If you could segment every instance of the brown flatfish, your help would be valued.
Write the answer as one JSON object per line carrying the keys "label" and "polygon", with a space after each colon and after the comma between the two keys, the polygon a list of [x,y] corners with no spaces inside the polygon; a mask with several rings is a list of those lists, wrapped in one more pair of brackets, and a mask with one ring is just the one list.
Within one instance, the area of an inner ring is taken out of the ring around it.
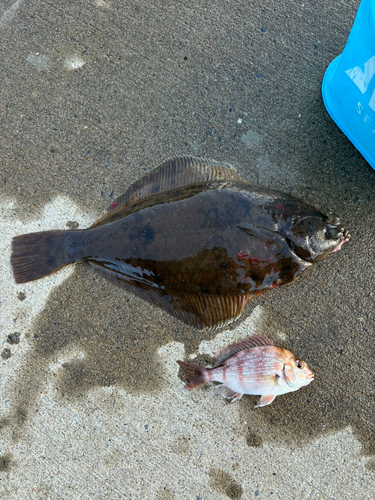
{"label": "brown flatfish", "polygon": [[193,157],[172,157],[132,185],[104,211],[92,226],[83,230],[55,230],[21,235],[13,238],[11,262],[16,283],[24,283],[39,279],[75,262],[87,262],[105,278],[183,321],[199,329],[221,327],[238,317],[248,301],[267,290],[293,281],[310,266],[332,252],[338,250],[349,237],[337,218],[327,216],[295,197],[244,181],[233,167],[224,163]]}

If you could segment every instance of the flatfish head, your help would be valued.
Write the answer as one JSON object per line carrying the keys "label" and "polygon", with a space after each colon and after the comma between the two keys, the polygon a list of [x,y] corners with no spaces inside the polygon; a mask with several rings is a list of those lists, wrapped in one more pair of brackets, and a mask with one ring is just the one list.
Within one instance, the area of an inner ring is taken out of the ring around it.
{"label": "flatfish head", "polygon": [[333,215],[326,215],[317,212],[317,214],[300,217],[296,216],[292,224],[283,231],[284,234],[288,239],[292,248],[299,257],[308,262],[315,263],[321,260],[331,253],[338,251],[344,243],[349,240],[349,234],[343,226],[337,216]]}

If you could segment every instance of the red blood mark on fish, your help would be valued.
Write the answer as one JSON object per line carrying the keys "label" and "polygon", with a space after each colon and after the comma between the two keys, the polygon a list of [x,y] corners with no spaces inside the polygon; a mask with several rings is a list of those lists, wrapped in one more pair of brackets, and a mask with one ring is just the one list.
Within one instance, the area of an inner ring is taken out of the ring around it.
{"label": "red blood mark on fish", "polygon": [[[247,259],[252,262],[260,263],[264,262],[260,259],[258,258],[256,258],[261,256],[259,255],[256,257],[249,257],[249,255],[247,253],[243,252],[239,252],[237,255],[237,259],[242,260],[247,260]],[[266,261],[268,262],[273,258],[270,258]]]}
{"label": "red blood mark on fish", "polygon": [[260,263],[263,262],[259,259],[254,257],[250,257],[252,258],[249,258],[249,261]]}
{"label": "red blood mark on fish", "polygon": [[239,252],[237,255],[237,259],[244,260],[242,259],[246,259],[248,258],[248,254],[243,252]]}
{"label": "red blood mark on fish", "polygon": [[114,204],[113,202],[110,208],[112,210],[116,208],[117,206],[118,208],[118,203],[114,202]]}
{"label": "red blood mark on fish", "polygon": [[280,211],[285,209],[285,206],[283,204],[279,203],[275,205],[275,207],[277,210],[281,210]]}

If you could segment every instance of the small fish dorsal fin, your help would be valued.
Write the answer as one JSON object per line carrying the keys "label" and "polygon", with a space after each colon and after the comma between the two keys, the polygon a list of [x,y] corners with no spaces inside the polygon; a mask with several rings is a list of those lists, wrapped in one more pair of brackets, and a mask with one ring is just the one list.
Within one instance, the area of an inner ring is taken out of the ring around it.
{"label": "small fish dorsal fin", "polygon": [[227,346],[221,349],[216,353],[215,358],[214,365],[217,366],[234,354],[240,351],[262,346],[272,346],[274,345],[273,341],[269,339],[265,336],[260,334],[255,335],[237,343]]}
{"label": "small fish dorsal fin", "polygon": [[172,157],[165,161],[139,180],[135,181],[128,189],[112,202],[111,206],[103,212],[91,227],[95,227],[101,225],[102,221],[106,219],[109,213],[113,214],[138,201],[168,190],[211,180],[230,181],[242,180],[236,170],[229,164],[207,159],[188,156],[181,156],[179,157]]}

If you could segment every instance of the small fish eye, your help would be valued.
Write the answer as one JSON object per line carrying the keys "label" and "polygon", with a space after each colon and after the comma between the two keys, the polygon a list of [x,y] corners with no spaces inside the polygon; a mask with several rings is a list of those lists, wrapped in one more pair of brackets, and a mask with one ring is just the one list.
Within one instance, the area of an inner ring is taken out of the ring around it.
{"label": "small fish eye", "polygon": [[303,369],[303,362],[299,360],[296,360],[295,362],[297,367],[301,369],[302,367]]}

